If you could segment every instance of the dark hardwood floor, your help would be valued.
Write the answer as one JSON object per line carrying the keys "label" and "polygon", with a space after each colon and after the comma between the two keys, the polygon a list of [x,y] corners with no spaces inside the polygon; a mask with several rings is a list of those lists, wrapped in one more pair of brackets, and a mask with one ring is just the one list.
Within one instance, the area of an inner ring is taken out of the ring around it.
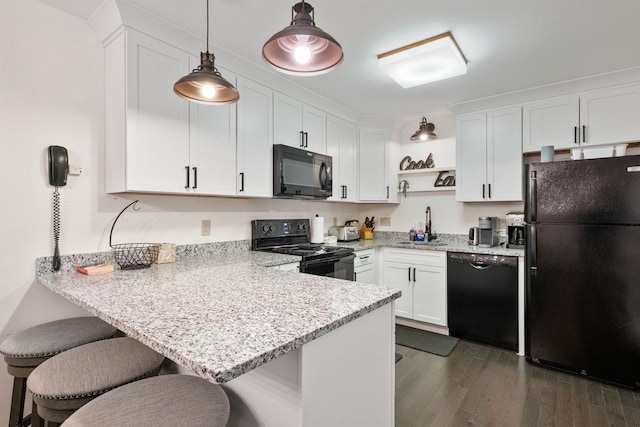
{"label": "dark hardwood floor", "polygon": [[640,426],[640,393],[573,375],[530,365],[525,359],[509,351],[465,341],[460,341],[450,356],[443,357],[396,345],[396,351],[404,356],[396,365],[396,427],[423,426],[574,426],[578,427],[625,426]]}

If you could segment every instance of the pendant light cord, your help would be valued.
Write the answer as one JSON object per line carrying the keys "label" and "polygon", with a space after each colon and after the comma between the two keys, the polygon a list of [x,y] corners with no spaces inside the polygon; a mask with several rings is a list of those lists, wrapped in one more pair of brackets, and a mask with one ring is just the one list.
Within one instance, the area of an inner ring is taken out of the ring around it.
{"label": "pendant light cord", "polygon": [[207,6],[206,11],[207,15],[206,20],[207,25],[206,34],[206,49],[207,53],[209,52],[208,47],[209,49],[209,0],[207,0]]}

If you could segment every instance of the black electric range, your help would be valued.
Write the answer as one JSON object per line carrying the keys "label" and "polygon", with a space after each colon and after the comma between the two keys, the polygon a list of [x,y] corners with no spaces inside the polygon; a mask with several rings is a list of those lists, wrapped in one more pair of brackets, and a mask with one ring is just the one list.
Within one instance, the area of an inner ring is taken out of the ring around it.
{"label": "black electric range", "polygon": [[301,256],[300,272],[349,280],[354,280],[353,263],[355,256],[352,248],[314,244],[310,242],[310,219],[294,219],[286,220],[278,219],[276,220],[252,220],[252,232],[251,249],[255,250]]}

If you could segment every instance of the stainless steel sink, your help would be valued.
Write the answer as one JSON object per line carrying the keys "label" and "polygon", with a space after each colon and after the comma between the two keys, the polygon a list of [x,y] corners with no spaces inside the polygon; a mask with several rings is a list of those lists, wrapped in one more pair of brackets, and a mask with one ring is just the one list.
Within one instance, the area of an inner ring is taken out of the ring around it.
{"label": "stainless steel sink", "polygon": [[422,241],[403,241],[401,242],[397,242],[397,244],[405,245],[410,246],[444,246],[448,244],[449,243],[444,242],[440,242],[434,241],[430,242]]}

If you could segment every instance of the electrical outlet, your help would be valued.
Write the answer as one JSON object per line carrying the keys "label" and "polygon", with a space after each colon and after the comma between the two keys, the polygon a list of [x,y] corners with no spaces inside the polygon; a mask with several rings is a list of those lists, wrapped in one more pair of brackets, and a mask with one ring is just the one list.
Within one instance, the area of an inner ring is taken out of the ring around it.
{"label": "electrical outlet", "polygon": [[77,176],[82,175],[83,171],[82,167],[78,165],[74,165],[70,164],[69,167],[69,175],[73,175]]}
{"label": "electrical outlet", "polygon": [[207,219],[203,219],[201,222],[201,236],[209,236],[211,233],[211,220]]}
{"label": "electrical outlet", "polygon": [[389,217],[381,217],[380,220],[380,226],[391,226],[391,218]]}

